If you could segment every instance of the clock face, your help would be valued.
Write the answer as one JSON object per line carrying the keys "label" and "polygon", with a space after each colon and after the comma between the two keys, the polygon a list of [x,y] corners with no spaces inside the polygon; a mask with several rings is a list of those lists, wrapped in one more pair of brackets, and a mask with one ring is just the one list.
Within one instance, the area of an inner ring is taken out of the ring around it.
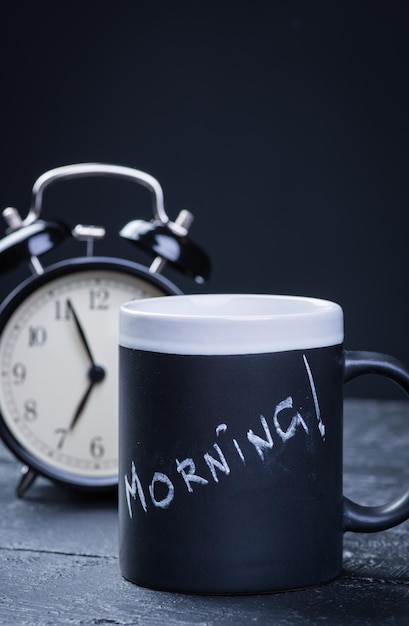
{"label": "clock face", "polygon": [[2,331],[0,341],[0,407],[6,439],[14,442],[18,456],[29,465],[51,477],[81,485],[116,484],[118,459],[118,323],[120,304],[133,299],[164,295],[168,291],[138,275],[115,269],[94,268],[90,265],[79,271],[62,273],[44,282],[15,305]]}

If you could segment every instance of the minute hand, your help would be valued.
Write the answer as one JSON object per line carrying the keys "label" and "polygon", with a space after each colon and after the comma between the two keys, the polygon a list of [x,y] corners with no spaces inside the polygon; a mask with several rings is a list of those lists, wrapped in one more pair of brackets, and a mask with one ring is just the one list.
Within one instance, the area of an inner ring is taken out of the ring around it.
{"label": "minute hand", "polygon": [[67,305],[71,312],[77,329],[83,345],[89,357],[91,365],[95,364],[94,358],[87,339],[85,335],[84,331],[77,315],[72,303],[70,299],[67,299]]}

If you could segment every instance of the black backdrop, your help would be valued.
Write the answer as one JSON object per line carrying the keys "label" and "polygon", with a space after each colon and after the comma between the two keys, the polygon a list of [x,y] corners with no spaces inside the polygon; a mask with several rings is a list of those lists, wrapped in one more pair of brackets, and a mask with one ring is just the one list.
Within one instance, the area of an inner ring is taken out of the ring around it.
{"label": "black backdrop", "polygon": [[[408,239],[407,233],[409,108],[408,69],[407,2],[316,1],[224,2],[140,2],[136,0],[112,2],[28,3],[16,2],[1,11],[1,135],[0,208],[12,205],[27,214],[33,182],[46,170],[69,163],[96,161],[136,167],[153,174],[163,186],[167,213],[173,220],[181,208],[189,208],[196,216],[190,235],[213,257],[213,276],[203,288],[178,274],[167,272],[186,291],[297,293],[334,299],[343,306],[346,317],[346,347],[390,352],[409,363]],[[131,247],[117,238],[119,227],[135,217],[150,218],[150,198],[147,190],[123,181],[96,180],[60,183],[45,193],[44,216],[65,218],[69,223],[103,223],[108,229],[107,241],[98,245],[96,252],[135,256]],[[370,380],[350,385],[350,394],[395,396],[393,385]],[[28,271],[24,268],[1,278],[0,288],[2,297]],[[66,246],[55,254],[59,259],[71,252]]]}

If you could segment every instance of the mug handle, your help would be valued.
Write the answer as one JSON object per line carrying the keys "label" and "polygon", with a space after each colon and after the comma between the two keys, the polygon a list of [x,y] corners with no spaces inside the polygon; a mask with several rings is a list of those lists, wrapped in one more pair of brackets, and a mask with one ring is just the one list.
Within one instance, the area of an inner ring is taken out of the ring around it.
{"label": "mug handle", "polygon": [[[397,525],[409,518],[409,490],[406,494],[390,503],[382,506],[362,506],[344,497],[344,531],[363,532],[378,532]],[[385,376],[396,383],[409,395],[409,370],[398,360],[391,356],[379,353],[362,351],[350,351],[344,350],[344,379],[345,383],[363,374],[377,374]]]}

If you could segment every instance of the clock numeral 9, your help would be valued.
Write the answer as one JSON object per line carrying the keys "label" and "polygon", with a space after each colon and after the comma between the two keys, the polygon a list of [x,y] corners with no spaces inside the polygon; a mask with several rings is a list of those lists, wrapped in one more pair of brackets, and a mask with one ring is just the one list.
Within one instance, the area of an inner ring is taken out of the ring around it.
{"label": "clock numeral 9", "polygon": [[26,367],[22,362],[18,362],[14,364],[12,368],[12,372],[13,384],[18,385],[23,384],[26,378],[27,372]]}
{"label": "clock numeral 9", "polygon": [[47,334],[45,328],[41,326],[35,327],[29,327],[28,330],[29,335],[28,338],[28,343],[30,347],[41,346],[45,344],[47,339]]}
{"label": "clock numeral 9", "polygon": [[103,457],[105,452],[104,448],[102,444],[102,437],[98,436],[96,436],[91,440],[90,445],[90,453],[92,457],[96,459],[101,458]]}
{"label": "clock numeral 9", "polygon": [[23,414],[25,419],[29,422],[31,422],[35,420],[38,416],[37,407],[37,403],[34,399],[29,399],[25,401],[24,406],[24,412]]}
{"label": "clock numeral 9", "polygon": [[98,289],[91,289],[89,293],[89,306],[90,310],[107,310],[109,307],[108,302],[110,294],[108,289],[104,288],[100,288]]}

